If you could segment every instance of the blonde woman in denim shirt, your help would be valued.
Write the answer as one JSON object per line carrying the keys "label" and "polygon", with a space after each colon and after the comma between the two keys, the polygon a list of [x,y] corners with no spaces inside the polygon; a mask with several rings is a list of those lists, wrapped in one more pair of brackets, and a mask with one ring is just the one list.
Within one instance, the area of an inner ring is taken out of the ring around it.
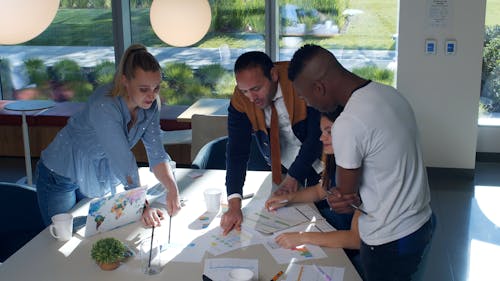
{"label": "blonde woman in denim shirt", "polygon": [[[140,186],[137,162],[131,150],[139,140],[143,141],[146,150],[150,167],[156,177],[167,189],[167,213],[174,216],[180,209],[178,188],[168,163],[169,159],[160,140],[159,109],[159,92],[161,80],[161,67],[155,58],[142,45],[136,44],[131,46],[125,51],[114,79],[114,84],[98,88],[89,99],[82,110],[72,116],[65,127],[59,132],[54,140],[42,153],[37,166],[37,192],[41,213],[45,223],[50,224],[51,216],[58,213],[67,212],[81,199],[87,197],[101,197],[107,194],[116,192],[115,187],[121,183],[127,189]],[[160,211],[145,211],[142,219],[146,225],[157,225],[162,215]]]}

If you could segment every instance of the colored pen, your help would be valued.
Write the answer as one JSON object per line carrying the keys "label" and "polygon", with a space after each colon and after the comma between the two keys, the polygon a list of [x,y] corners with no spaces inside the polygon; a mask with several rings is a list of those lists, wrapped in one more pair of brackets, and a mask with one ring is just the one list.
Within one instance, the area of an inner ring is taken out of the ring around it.
{"label": "colored pen", "polygon": [[315,264],[313,264],[313,266],[317,271],[323,278],[326,281],[331,281],[333,280],[331,276],[330,276],[325,272],[320,267]]}
{"label": "colored pen", "polygon": [[271,280],[272,281],[277,281],[279,278],[283,273],[283,271],[279,271]]}
{"label": "colored pen", "polygon": [[302,265],[299,272],[298,276],[297,281],[301,281],[304,267],[302,266],[304,265]]}

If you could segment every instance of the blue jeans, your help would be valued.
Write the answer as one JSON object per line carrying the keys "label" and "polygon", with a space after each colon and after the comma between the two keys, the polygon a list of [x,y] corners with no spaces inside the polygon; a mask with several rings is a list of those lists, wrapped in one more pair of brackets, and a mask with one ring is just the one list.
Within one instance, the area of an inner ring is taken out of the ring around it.
{"label": "blue jeans", "polygon": [[370,281],[374,280],[381,281],[387,280],[396,281],[411,281],[412,275],[416,272],[421,261],[424,250],[431,240],[434,232],[434,214],[430,219],[420,228],[412,234],[392,242],[386,244],[375,246],[368,245],[362,241],[360,250],[362,266],[365,280]]}
{"label": "blue jeans", "polygon": [[51,222],[51,217],[56,214],[67,212],[76,205],[77,202],[85,197],[79,192],[79,186],[69,178],[61,176],[52,171],[45,166],[41,160],[37,162],[36,175],[36,187],[39,206],[42,218],[47,227]]}

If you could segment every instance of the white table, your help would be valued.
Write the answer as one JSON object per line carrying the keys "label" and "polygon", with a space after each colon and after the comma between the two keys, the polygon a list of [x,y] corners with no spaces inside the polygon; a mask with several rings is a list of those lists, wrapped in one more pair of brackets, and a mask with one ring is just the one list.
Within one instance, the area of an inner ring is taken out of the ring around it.
{"label": "white table", "polygon": [[[19,281],[31,280],[44,281],[72,280],[76,281],[99,280],[163,280],[200,281],[203,272],[204,262],[197,263],[168,262],[159,275],[147,276],[140,271],[140,263],[138,259],[131,259],[122,264],[117,270],[109,272],[102,271],[90,257],[91,245],[100,238],[113,236],[131,245],[138,242],[139,237],[149,234],[151,230],[145,229],[138,223],[135,223],[101,234],[87,238],[83,238],[76,233],[69,242],[57,242],[46,229],[8,259],[0,267],[0,280]],[[177,216],[172,219],[171,244],[182,237],[184,233],[183,228],[204,212],[205,208],[203,201],[203,189],[217,187],[224,190],[225,170],[195,170],[177,168],[176,174],[182,198],[187,199],[186,205]],[[254,245],[214,257],[210,253],[205,253],[203,258],[243,258],[259,260],[259,280],[269,280],[280,270],[286,271],[287,265],[278,264],[262,245]],[[324,249],[329,258],[313,260],[315,264],[341,267],[345,268],[344,280],[361,280],[350,261],[341,249]],[[245,186],[245,193],[255,192],[254,200],[263,196],[267,198],[271,191],[271,177],[270,172],[248,171]],[[156,182],[146,168],[141,168],[141,183],[153,184]],[[89,205],[84,203],[74,209],[74,215],[86,214]],[[195,178],[189,177],[193,171],[204,171],[203,177]],[[159,229],[168,227],[168,218]],[[244,200],[244,205],[248,204],[250,200]]]}
{"label": "white table", "polygon": [[190,122],[193,114],[210,115],[226,115],[228,114],[227,110],[230,102],[230,100],[228,99],[201,98],[194,103],[189,107],[182,113],[177,117],[177,121],[182,122]]}
{"label": "white table", "polygon": [[14,111],[20,111],[22,114],[22,128],[24,149],[25,157],[25,161],[27,180],[28,185],[32,186],[32,176],[31,157],[29,140],[28,127],[26,119],[26,112],[31,111],[37,111],[50,108],[56,105],[54,101],[48,100],[20,100],[8,103],[4,106],[4,109]]}

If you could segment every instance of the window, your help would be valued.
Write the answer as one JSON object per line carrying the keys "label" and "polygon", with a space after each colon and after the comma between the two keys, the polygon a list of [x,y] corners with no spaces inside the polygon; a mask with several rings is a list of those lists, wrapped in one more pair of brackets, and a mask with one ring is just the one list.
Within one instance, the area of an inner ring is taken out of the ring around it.
{"label": "window", "polygon": [[[96,87],[112,80],[115,70],[115,51],[129,43],[143,43],[158,58],[166,78],[160,95],[166,103],[189,105],[201,97],[226,98],[232,94],[235,83],[232,70],[235,60],[241,53],[251,50],[272,51],[271,57],[277,60],[289,60],[296,49],[305,43],[315,43],[330,49],[348,69],[366,78],[393,85],[396,60],[397,0],[368,1],[364,0],[211,0],[212,22],[208,33],[201,41],[190,47],[179,48],[166,45],[154,33],[150,25],[149,10],[152,0],[130,0],[130,6],[111,7],[112,2],[122,6],[121,1],[100,0],[78,1],[62,0],[57,15],[49,28],[36,38],[23,44],[14,46],[0,46],[0,85],[3,99],[52,99],[58,101],[85,101]],[[113,23],[112,8],[122,12],[125,23],[130,13],[131,30],[125,25],[117,27],[120,21]],[[113,31],[121,28],[127,36],[114,36]],[[112,38],[126,38],[115,43]],[[273,28],[266,27],[266,21],[270,23]],[[271,10],[277,11],[275,16]]]}
{"label": "window", "polygon": [[280,60],[289,60],[297,48],[307,43],[317,44],[329,49],[346,68],[365,78],[391,85],[395,85],[394,76],[396,64],[397,16],[397,0],[382,0],[378,1],[356,0],[331,0],[325,1],[315,0],[289,0],[280,2]]}
{"label": "window", "polygon": [[487,125],[500,126],[500,54],[498,51],[500,48],[500,0],[487,0],[486,5],[485,30],[485,37],[483,53],[483,58],[480,101],[479,108],[479,125]]}
{"label": "window", "polygon": [[49,27],[41,34],[35,38],[23,44],[12,46],[0,46],[0,79],[2,99],[52,99],[56,101],[85,101],[96,85],[110,81],[114,72],[114,54],[113,45],[111,1],[68,1],[62,0],[55,18]]}
{"label": "window", "polygon": [[210,2],[212,14],[212,20],[210,28],[204,38],[192,46],[179,48],[167,45],[155,35],[150,25],[149,14],[149,4],[138,5],[131,8],[132,20],[132,41],[145,44],[151,52],[155,55],[163,69],[165,78],[165,82],[161,90],[161,99],[170,104],[191,104],[201,97],[214,98],[227,98],[233,93],[235,82],[233,71],[234,62],[239,55],[246,50],[265,50],[265,0],[220,0]]}

